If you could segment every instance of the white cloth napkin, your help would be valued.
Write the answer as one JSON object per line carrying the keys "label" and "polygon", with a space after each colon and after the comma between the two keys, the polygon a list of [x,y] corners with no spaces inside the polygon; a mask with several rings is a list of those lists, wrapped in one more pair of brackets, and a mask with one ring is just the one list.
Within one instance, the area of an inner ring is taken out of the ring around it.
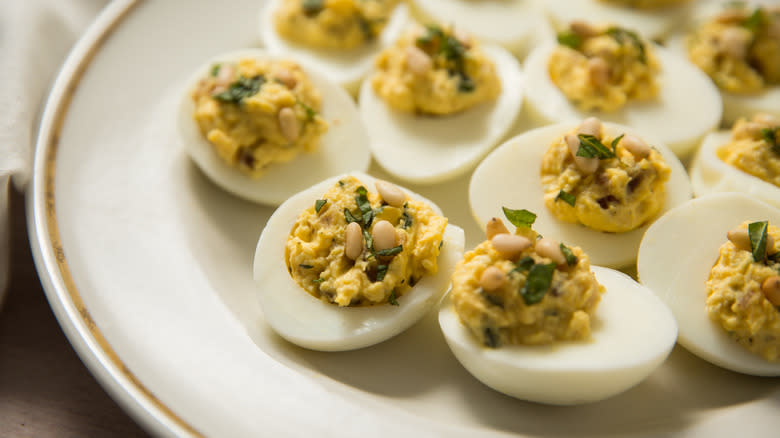
{"label": "white cloth napkin", "polygon": [[59,66],[78,37],[108,0],[1,0],[0,6],[0,302],[7,286],[9,258],[8,219],[9,214],[8,193],[11,180],[18,190],[24,190],[30,177],[34,144],[40,112],[49,88]]}

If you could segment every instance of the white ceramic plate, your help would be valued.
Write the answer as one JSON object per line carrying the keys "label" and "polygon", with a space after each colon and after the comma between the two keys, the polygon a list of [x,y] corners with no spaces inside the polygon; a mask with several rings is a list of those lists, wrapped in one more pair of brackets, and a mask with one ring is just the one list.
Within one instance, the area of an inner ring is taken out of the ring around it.
{"label": "white ceramic plate", "polygon": [[[469,375],[451,355],[432,314],[398,337],[373,347],[345,353],[316,353],[292,346],[271,332],[260,311],[251,274],[252,253],[264,223],[273,210],[244,202],[218,189],[197,170],[176,142],[175,119],[179,82],[203,61],[219,53],[254,45],[256,38],[255,16],[263,1],[236,0],[225,8],[206,1],[150,1],[114,0],[84,37],[63,66],[43,115],[29,197],[31,238],[35,257],[49,301],[71,343],[97,378],[131,415],[156,436],[327,436],[340,437],[387,436],[560,436],[647,435],[708,436],[737,433],[741,436],[770,436],[780,428],[780,381],[738,375],[715,367],[677,348],[668,361],[640,385],[613,399],[582,407],[555,408],[518,401],[488,389]],[[444,185],[410,188],[436,202],[452,222],[466,229],[468,248],[482,239],[465,201],[470,174]],[[370,173],[384,178],[374,165]]]}

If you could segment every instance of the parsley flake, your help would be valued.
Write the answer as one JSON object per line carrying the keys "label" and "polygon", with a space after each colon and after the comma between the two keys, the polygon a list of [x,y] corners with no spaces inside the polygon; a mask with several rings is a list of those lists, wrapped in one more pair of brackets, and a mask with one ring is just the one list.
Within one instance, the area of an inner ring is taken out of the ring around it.
{"label": "parsley flake", "polygon": [[228,89],[220,93],[215,94],[212,97],[219,101],[227,103],[239,104],[246,98],[257,94],[262,86],[267,81],[263,75],[258,75],[251,78],[240,77],[234,82],[229,85]]}
{"label": "parsley flake", "polygon": [[388,302],[392,305],[397,306],[399,306],[399,304],[397,301],[395,293],[395,290],[393,290],[388,298]]}

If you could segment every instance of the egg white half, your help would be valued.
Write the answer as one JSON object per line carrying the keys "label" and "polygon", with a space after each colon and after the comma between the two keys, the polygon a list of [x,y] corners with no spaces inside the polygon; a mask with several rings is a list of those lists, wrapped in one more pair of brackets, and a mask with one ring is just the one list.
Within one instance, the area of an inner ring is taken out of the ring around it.
{"label": "egg white half", "polygon": [[[350,307],[342,308],[315,298],[298,285],[288,272],[285,262],[285,244],[290,231],[300,212],[312,206],[330,188],[345,174],[327,179],[293,196],[279,207],[270,218],[261,235],[255,252],[253,270],[258,289],[258,298],[266,320],[279,335],[291,342],[305,348],[323,351],[340,351],[356,349],[379,343],[404,331],[439,303],[449,287],[451,275],[457,262],[462,258],[465,240],[463,229],[453,225],[447,225],[440,254],[437,260],[439,269],[435,275],[423,277],[413,288],[397,299],[398,306],[388,304],[363,307]],[[372,192],[376,180],[371,176],[352,172]],[[402,188],[410,198],[424,201],[440,214],[437,206],[419,195]]]}
{"label": "egg white half", "polygon": [[679,324],[679,343],[698,356],[716,365],[741,373],[765,376],[780,376],[780,363],[771,363],[745,349],[729,337],[723,328],[709,318],[706,309],[707,296],[705,286],[712,267],[717,260],[720,246],[726,242],[728,231],[745,221],[759,221],[768,220],[770,224],[780,225],[780,210],[742,194],[732,193],[722,193],[694,199],[670,211],[658,220],[648,229],[640,246],[637,267],[640,281],[655,292],[671,310]]}
{"label": "egg white half", "polygon": [[[178,129],[183,147],[192,159],[209,178],[225,190],[245,199],[263,204],[278,205],[290,196],[327,177],[353,170],[365,171],[370,164],[370,152],[368,148],[368,136],[353,100],[343,89],[328,79],[324,74],[296,59],[281,55],[270,55],[267,51],[255,49],[232,52],[215,57],[199,68],[187,82],[186,88],[183,92],[178,117]],[[213,147],[201,133],[193,117],[195,106],[189,94],[200,79],[207,76],[212,65],[223,62],[234,62],[243,57],[256,57],[260,59],[291,59],[299,63],[314,85],[321,92],[322,102],[321,116],[329,123],[328,131],[321,137],[318,149],[312,153],[303,152],[289,162],[273,164],[261,177],[254,179],[223,162]]]}
{"label": "egg white half", "polygon": [[262,44],[271,52],[284,54],[305,62],[323,72],[329,79],[345,88],[351,95],[356,95],[362,79],[371,69],[375,57],[382,48],[390,45],[399,38],[409,19],[408,5],[402,3],[397,6],[392,13],[385,28],[376,40],[358,48],[348,50],[340,49],[313,48],[285,40],[275,30],[273,15],[280,7],[281,0],[270,0],[260,14],[259,27]]}
{"label": "egg white half", "polygon": [[691,8],[689,4],[653,10],[645,10],[611,5],[595,0],[542,0],[544,5],[556,28],[560,30],[566,27],[572,20],[584,20],[597,24],[613,24],[636,31],[641,35],[649,39],[662,39],[684,20]]}
{"label": "egg white half", "polygon": [[413,13],[420,22],[437,22],[447,24],[454,24],[482,41],[500,45],[519,57],[523,57],[536,41],[541,41],[540,37],[552,36],[552,29],[533,0],[484,0],[480,1],[458,0],[413,0],[411,4]]}
{"label": "egg white half", "polygon": [[659,91],[657,98],[649,101],[630,101],[621,109],[615,112],[582,112],[555,86],[549,75],[548,61],[557,43],[550,41],[533,50],[526,60],[525,73],[529,84],[534,84],[526,92],[526,112],[540,125],[570,120],[581,120],[592,115],[608,121],[630,126],[640,131],[651,133],[667,145],[679,156],[683,158],[693,151],[703,136],[718,126],[722,113],[722,104],[720,94],[709,78],[685,58],[669,50],[656,46],[656,51],[662,69],[658,77]]}
{"label": "egg white half", "polygon": [[[554,140],[578,126],[579,122],[570,122],[534,129],[509,140],[497,148],[474,171],[469,188],[469,200],[474,217],[483,228],[491,217],[504,218],[502,207],[514,209],[526,209],[538,215],[533,228],[544,236],[553,236],[563,242],[581,247],[593,264],[624,268],[635,260],[640,241],[649,224],[625,233],[608,233],[594,230],[579,224],[567,223],[556,219],[544,204],[542,183],[540,177],[541,161],[544,154]],[[610,123],[604,123],[604,133],[613,137],[627,132],[644,139],[658,150],[671,170],[670,178],[666,185],[666,196],[662,213],[690,199],[692,195],[690,184],[684,168],[672,151],[660,142],[626,127]]]}
{"label": "egg white half", "polygon": [[598,401],[628,390],[649,376],[666,358],[675,344],[677,327],[673,316],[661,300],[650,291],[623,273],[605,268],[592,266],[593,273],[606,290],[592,318],[592,339],[581,342],[561,342],[546,346],[504,346],[494,349],[487,348],[480,344],[460,321],[449,299],[444,300],[439,312],[439,322],[447,342],[456,357],[469,372],[486,385],[498,391],[517,398],[546,404],[569,405]]}
{"label": "egg white half", "polygon": [[705,138],[692,163],[690,171],[690,176],[694,194],[698,197],[713,193],[724,192],[741,192],[749,195],[780,208],[780,188],[759,178],[744,172],[739,169],[724,162],[717,157],[716,152],[718,148],[730,142],[731,134],[730,130],[710,134]]}
{"label": "egg white half", "polygon": [[360,111],[367,128],[371,133],[370,147],[378,164],[391,174],[403,180],[417,183],[432,184],[453,178],[467,171],[496,145],[513,125],[522,104],[523,83],[519,63],[509,52],[497,46],[483,45],[483,49],[487,56],[495,62],[496,70],[502,85],[502,91],[495,101],[483,103],[456,114],[445,116],[424,116],[397,111],[385,103],[374,91],[369,78],[363,83],[360,93]]}

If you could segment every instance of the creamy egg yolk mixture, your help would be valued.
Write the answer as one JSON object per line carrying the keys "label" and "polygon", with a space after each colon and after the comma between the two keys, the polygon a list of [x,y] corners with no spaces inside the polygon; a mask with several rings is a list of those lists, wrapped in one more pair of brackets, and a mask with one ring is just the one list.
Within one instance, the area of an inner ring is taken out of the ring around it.
{"label": "creamy egg yolk mixture", "polygon": [[[537,241],[537,234],[529,228],[518,228],[516,235],[525,237],[532,243],[523,251],[509,256],[499,251],[494,244],[495,239],[482,242],[473,250],[466,253],[463,260],[458,263],[452,278],[451,300],[460,320],[483,345],[493,348],[505,345],[532,345],[547,344],[561,340],[585,340],[591,336],[591,318],[605,290],[597,281],[591,271],[588,256],[578,247],[567,248],[570,252],[567,262],[556,264],[551,258],[539,254],[533,243]],[[487,269],[500,271],[504,281],[497,287],[493,285],[488,291],[482,278]]]}
{"label": "creamy egg yolk mixture", "polygon": [[691,0],[600,0],[601,2],[621,6],[643,9],[654,9],[681,5],[690,1]]}
{"label": "creamy egg yolk mixture", "polygon": [[[565,222],[579,223],[596,230],[610,232],[626,232],[641,226],[661,211],[665,198],[665,184],[670,175],[670,169],[659,152],[648,146],[646,156],[629,151],[624,144],[627,140],[625,136],[618,138],[577,135],[575,131],[554,141],[542,157],[541,174],[545,205],[556,218]],[[598,165],[592,173],[585,172],[575,160],[575,155],[566,140],[569,136],[574,137],[580,148],[585,149],[596,140],[603,147],[606,158],[598,159]]]}
{"label": "creamy egg yolk mixture", "polygon": [[[437,214],[424,202],[408,199],[390,205],[377,193],[369,192],[359,180],[352,176],[341,180],[324,194],[316,203],[301,213],[291,230],[286,245],[285,256],[288,269],[293,279],[310,294],[325,301],[342,306],[356,306],[388,303],[397,304],[394,300],[407,292],[423,277],[437,273],[437,263],[447,219]],[[394,245],[381,251],[376,248],[376,225],[384,221],[389,222],[395,235]],[[359,225],[359,247],[355,259],[349,258],[347,228],[351,221]]]}
{"label": "creamy egg yolk mixture", "polygon": [[392,46],[383,51],[376,60],[376,72],[370,81],[374,91],[392,107],[400,111],[439,115],[445,115],[459,112],[483,102],[495,100],[501,90],[501,84],[494,64],[480,48],[479,44],[469,36],[453,28],[432,25],[425,28],[415,29],[405,34]]}
{"label": "creamy egg yolk mixture", "polygon": [[737,121],[732,129],[731,141],[717,149],[716,154],[721,160],[749,174],[780,187],[780,121],[766,115],[756,115],[750,120],[742,118]]}
{"label": "creamy egg yolk mixture", "polygon": [[551,80],[572,103],[584,111],[601,111],[610,112],[618,110],[630,100],[649,100],[658,95],[657,77],[660,67],[653,46],[642,39],[632,31],[614,26],[594,27],[584,22],[573,22],[568,30],[558,35],[558,44],[551,55],[547,65]]}
{"label": "creamy egg yolk mixture", "polygon": [[191,93],[195,106],[194,118],[201,133],[212,144],[221,160],[254,178],[261,176],[271,164],[289,161],[302,151],[310,152],[317,148],[321,136],[327,131],[328,125],[319,114],[321,96],[298,64],[290,61],[274,61],[243,58],[236,64],[230,63],[214,64],[209,76],[202,79]]}
{"label": "creamy egg yolk mixture", "polygon": [[275,12],[274,23],[277,34],[286,39],[304,45],[317,48],[340,49],[352,49],[374,40],[383,30],[394,8],[400,0],[283,0],[279,9]]}
{"label": "creamy egg yolk mixture", "polygon": [[[750,351],[770,361],[780,360],[780,307],[770,301],[767,295],[765,281],[780,274],[780,257],[774,243],[780,241],[780,229],[770,225],[767,230],[767,236],[772,236],[766,247],[766,256],[760,254],[760,261],[756,262],[750,243],[742,244],[736,239],[728,241],[720,247],[718,260],[713,267],[706,285],[707,295],[706,308],[710,318],[721,326],[735,340]],[[737,227],[744,231],[748,231],[748,221]]]}
{"label": "creamy egg yolk mixture", "polygon": [[734,93],[756,93],[769,86],[780,84],[780,7],[751,9],[735,6],[727,9],[710,22],[706,23],[696,30],[688,39],[688,54],[691,61],[709,75],[720,89]]}

